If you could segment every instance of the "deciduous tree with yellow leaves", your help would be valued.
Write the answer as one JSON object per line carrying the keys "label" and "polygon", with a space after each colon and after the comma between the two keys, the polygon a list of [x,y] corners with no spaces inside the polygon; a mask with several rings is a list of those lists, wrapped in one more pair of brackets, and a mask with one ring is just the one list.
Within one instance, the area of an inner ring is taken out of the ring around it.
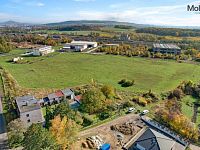
{"label": "deciduous tree with yellow leaves", "polygon": [[70,149],[70,147],[73,143],[76,137],[76,135],[78,131],[78,127],[76,123],[72,120],[65,116],[66,117],[61,118],[60,115],[57,115],[51,122],[52,126],[50,127],[50,131],[52,134],[56,139],[58,146],[59,144],[62,150],[66,150]]}

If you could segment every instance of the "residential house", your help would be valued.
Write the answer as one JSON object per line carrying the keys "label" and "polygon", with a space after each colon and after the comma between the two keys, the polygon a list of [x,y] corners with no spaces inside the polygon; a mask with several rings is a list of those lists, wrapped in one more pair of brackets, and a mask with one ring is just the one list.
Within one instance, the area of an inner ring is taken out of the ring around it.
{"label": "residential house", "polygon": [[25,125],[29,126],[34,123],[44,123],[45,121],[43,116],[41,107],[38,101],[34,96],[28,95],[27,96],[17,97],[16,98],[16,102],[18,110],[18,113],[20,117],[20,120],[24,122],[25,124]]}
{"label": "residential house", "polygon": [[171,54],[175,54],[176,55],[181,54],[181,48],[174,44],[153,44],[153,52],[156,53]]}
{"label": "residential house", "polygon": [[63,99],[64,101],[64,95],[61,90],[60,90],[56,92],[48,95],[49,103],[50,105],[54,103],[60,103]]}
{"label": "residential house", "polygon": [[74,99],[75,95],[73,91],[70,89],[63,89],[65,90],[61,90],[64,96],[64,99],[72,99],[70,100]]}
{"label": "residential house", "polygon": [[78,95],[76,96],[75,97],[75,101],[77,101],[80,105],[81,103],[82,95]]}
{"label": "residential house", "polygon": [[53,46],[42,46],[37,48],[36,48],[32,50],[32,54],[35,56],[41,56],[46,55],[55,51],[54,50],[52,47]]}
{"label": "residential house", "polygon": [[134,137],[133,137],[132,141],[124,146],[124,150],[185,150],[186,148],[186,146],[178,142],[157,130],[147,127],[147,128],[142,130]]}

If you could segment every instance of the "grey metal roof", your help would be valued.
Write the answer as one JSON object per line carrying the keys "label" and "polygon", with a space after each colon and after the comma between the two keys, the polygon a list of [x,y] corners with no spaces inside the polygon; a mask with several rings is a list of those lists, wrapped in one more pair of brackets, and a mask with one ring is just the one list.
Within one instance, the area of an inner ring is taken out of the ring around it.
{"label": "grey metal roof", "polygon": [[[148,128],[128,149],[129,150],[137,150],[137,148],[135,148],[136,144],[139,148],[140,147],[144,148],[148,150],[171,150],[176,144],[180,144],[178,143],[172,139],[168,137],[163,134],[156,131],[150,128]],[[182,144],[181,149],[185,149],[185,148]]]}
{"label": "grey metal roof", "polygon": [[27,96],[17,97],[16,96],[16,101],[18,108],[18,109],[20,113],[27,112],[39,109],[41,109],[41,107],[37,100],[34,96],[28,95]]}
{"label": "grey metal roof", "polygon": [[97,42],[83,41],[72,41],[71,44],[81,44],[85,45],[83,44],[90,45],[90,44],[93,45],[97,44]]}
{"label": "grey metal roof", "polygon": [[48,95],[48,98],[51,99],[57,98],[56,94],[54,93],[52,93]]}
{"label": "grey metal roof", "polygon": [[70,89],[63,89],[65,90],[61,90],[64,95],[67,96],[73,95],[75,93]]}
{"label": "grey metal roof", "polygon": [[181,49],[181,48],[174,44],[161,44],[155,43],[157,44],[153,44],[154,49],[155,48],[164,49]]}

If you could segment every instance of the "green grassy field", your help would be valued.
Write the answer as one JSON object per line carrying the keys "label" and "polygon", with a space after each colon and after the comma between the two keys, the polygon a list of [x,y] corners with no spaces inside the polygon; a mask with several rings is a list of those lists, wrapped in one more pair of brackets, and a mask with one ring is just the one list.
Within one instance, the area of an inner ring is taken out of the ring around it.
{"label": "green grassy field", "polygon": [[[178,63],[174,61],[168,61],[151,59],[139,58],[131,58],[119,56],[103,55],[92,55],[76,53],[53,53],[58,55],[53,56],[35,57],[27,57],[23,58],[30,61],[30,64],[14,64],[7,61],[14,57],[12,56],[8,56],[0,57],[0,64],[10,72],[18,82],[20,86],[31,88],[61,88],[75,86],[87,83],[94,79],[101,83],[111,84],[118,89],[140,92],[138,91],[147,91],[150,89],[157,93],[164,92],[174,89],[178,84],[184,80],[192,80],[195,82],[199,81],[200,70],[200,66],[198,65],[182,63]],[[134,79],[136,84],[132,87],[127,88],[123,88],[118,85],[118,81],[124,78],[131,80]],[[19,52],[13,51],[12,53],[17,55]]]}
{"label": "green grassy field", "polygon": [[[193,103],[197,100],[191,96],[185,96],[182,100],[182,113],[188,117],[188,118],[192,119],[194,108],[193,107]],[[187,103],[190,105],[189,107],[187,104]]]}
{"label": "green grassy field", "polygon": [[102,27],[101,29],[103,30],[115,32],[119,32],[128,33],[133,32],[136,30],[134,29],[123,29],[111,27]]}
{"label": "green grassy field", "polygon": [[91,33],[91,32],[98,33],[104,33],[100,31],[65,31],[51,30],[39,30],[37,31],[33,31],[33,33],[39,33],[54,34],[67,34],[82,35],[87,35]]}
{"label": "green grassy field", "polygon": [[[190,120],[192,119],[194,112],[194,108],[193,103],[197,101],[198,100],[191,96],[185,96],[182,100],[182,113],[187,116]],[[196,124],[198,124],[196,125],[200,124],[200,113],[198,113],[197,116]],[[199,110],[200,108],[198,108],[198,112]],[[186,104],[188,103],[189,105]]]}

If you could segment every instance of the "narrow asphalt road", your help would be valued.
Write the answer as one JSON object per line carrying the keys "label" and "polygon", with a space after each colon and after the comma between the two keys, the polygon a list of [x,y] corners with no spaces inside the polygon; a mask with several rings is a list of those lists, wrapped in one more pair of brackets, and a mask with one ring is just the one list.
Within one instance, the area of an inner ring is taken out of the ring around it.
{"label": "narrow asphalt road", "polygon": [[8,150],[7,141],[8,140],[6,130],[6,125],[3,113],[2,101],[1,100],[2,99],[0,94],[0,149],[1,150]]}

